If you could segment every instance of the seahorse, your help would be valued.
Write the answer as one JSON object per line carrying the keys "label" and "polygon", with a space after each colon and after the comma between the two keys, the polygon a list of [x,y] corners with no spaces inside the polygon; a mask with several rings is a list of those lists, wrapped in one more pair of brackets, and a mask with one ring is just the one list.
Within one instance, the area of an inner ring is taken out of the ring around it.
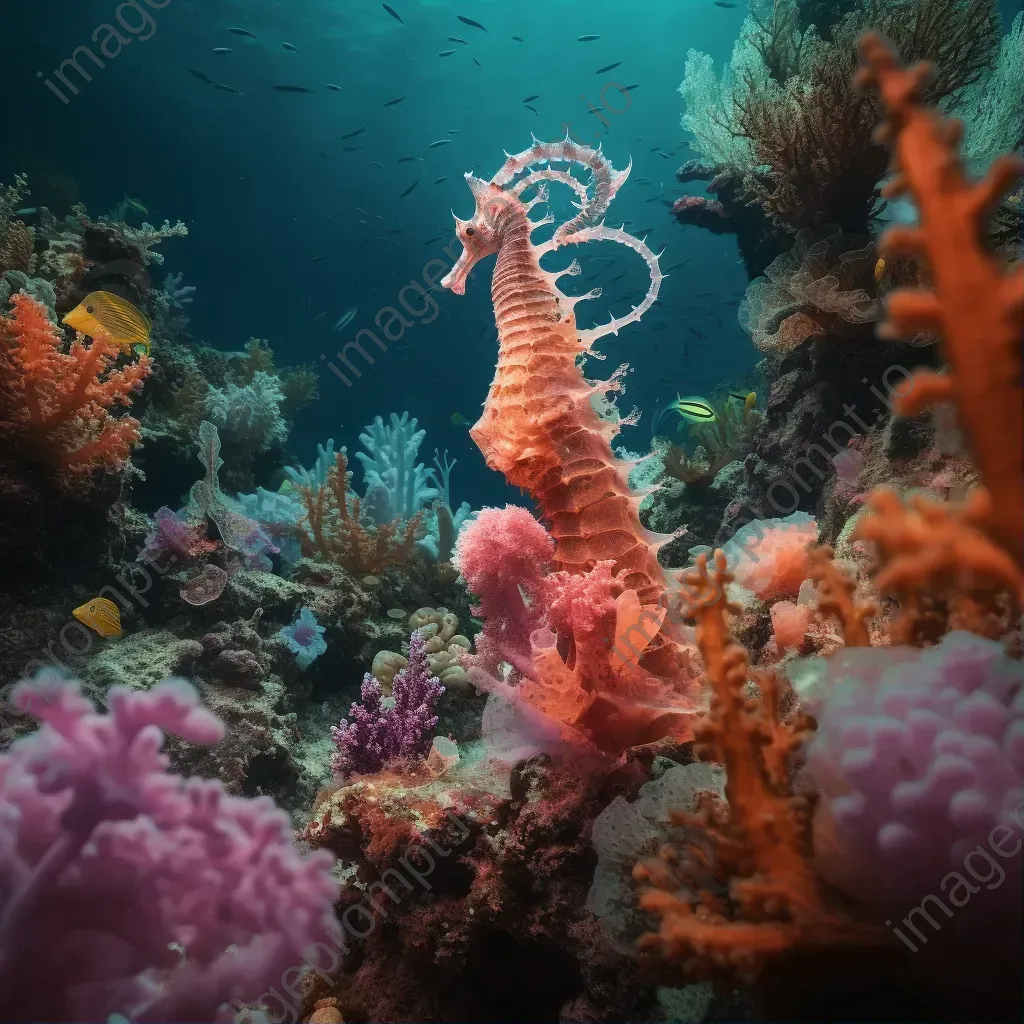
{"label": "seahorse", "polygon": [[[619,421],[599,415],[594,400],[620,390],[627,365],[620,366],[607,381],[586,380],[580,364],[586,355],[602,358],[593,349],[599,339],[637,321],[656,301],[663,276],[656,255],[641,241],[603,222],[604,215],[632,168],[617,172],[601,152],[567,139],[546,144],[534,138],[532,147],[508,159],[490,182],[465,174],[477,208],[471,220],[454,219],[463,252],[441,284],[461,296],[473,265],[490,254],[498,254],[491,287],[499,344],[497,367],[480,419],[469,431],[489,465],[534,497],[556,543],[555,567],[575,573],[588,571],[600,560],[614,560],[617,577],[647,605],[660,603],[666,580],[656,556],[657,548],[671,538],[650,533],[640,523],[638,511],[643,494],[633,494],[627,483],[630,464],[616,457],[610,445],[622,424],[636,421],[631,416]],[[651,273],[646,296],[630,313],[585,331],[576,327],[575,305],[601,296],[599,287],[579,296],[564,295],[555,284],[561,276],[581,273],[577,260],[561,272],[548,272],[539,265],[543,256],[560,248],[601,239],[627,245],[645,259]],[[565,184],[577,194],[579,214],[557,228],[550,240],[535,245],[530,237],[536,229],[554,222],[552,215],[531,221],[529,211],[548,200],[548,182]],[[548,166],[557,162],[589,168],[592,180],[586,185],[568,171]],[[525,202],[522,193],[536,185],[537,195]]]}

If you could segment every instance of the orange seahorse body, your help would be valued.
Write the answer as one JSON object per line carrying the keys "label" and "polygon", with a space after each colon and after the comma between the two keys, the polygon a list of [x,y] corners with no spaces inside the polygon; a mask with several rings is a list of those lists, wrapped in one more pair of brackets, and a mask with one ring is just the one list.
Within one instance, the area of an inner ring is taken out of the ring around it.
{"label": "orange seahorse body", "polygon": [[[641,526],[637,510],[643,494],[632,494],[626,479],[630,465],[615,457],[610,444],[622,422],[600,416],[593,400],[620,389],[624,365],[607,381],[587,381],[579,363],[599,338],[637,320],[655,302],[662,277],[655,254],[636,238],[598,223],[630,171],[616,172],[601,153],[568,140],[556,143],[537,143],[523,153],[511,157],[490,182],[466,175],[477,206],[472,221],[455,220],[464,252],[441,284],[462,295],[468,274],[480,258],[497,253],[491,291],[500,344],[497,367],[481,416],[470,432],[489,465],[536,499],[556,544],[555,567],[574,573],[586,572],[601,560],[613,560],[618,578],[648,606],[662,601],[666,579],[655,554],[658,546],[671,538],[654,536]],[[559,247],[606,239],[628,245],[645,258],[652,272],[648,296],[628,315],[587,331],[578,329],[573,309],[578,302],[600,296],[600,288],[579,296],[565,296],[555,284],[559,276],[579,274],[577,262],[559,273],[548,272],[540,266],[541,257]],[[553,218],[532,221],[527,214],[533,206],[546,200],[549,180],[566,184],[580,196],[580,214],[559,228],[548,242],[533,245],[530,233]],[[589,188],[566,171],[544,166],[553,162],[577,163],[593,171]],[[539,196],[528,203],[519,198],[530,186],[539,186]]]}

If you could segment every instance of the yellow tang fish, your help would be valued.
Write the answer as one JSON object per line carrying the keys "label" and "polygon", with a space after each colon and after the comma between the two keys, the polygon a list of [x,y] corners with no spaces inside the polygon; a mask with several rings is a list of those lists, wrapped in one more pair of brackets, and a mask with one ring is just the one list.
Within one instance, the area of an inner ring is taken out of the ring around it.
{"label": "yellow tang fish", "polygon": [[715,422],[717,418],[714,409],[707,400],[700,397],[692,396],[684,398],[678,397],[669,407],[679,413],[683,419],[695,423],[708,423]]}
{"label": "yellow tang fish", "polygon": [[151,344],[150,340],[151,322],[140,310],[131,303],[117,295],[106,291],[97,291],[91,293],[63,318],[63,323],[84,334],[94,337],[99,333],[108,334],[124,351],[129,353],[140,347],[148,354]]}
{"label": "yellow tang fish", "polygon": [[121,627],[119,610],[116,604],[108,599],[97,597],[73,610],[74,617],[93,630],[102,637],[106,638],[123,636],[123,631]]}

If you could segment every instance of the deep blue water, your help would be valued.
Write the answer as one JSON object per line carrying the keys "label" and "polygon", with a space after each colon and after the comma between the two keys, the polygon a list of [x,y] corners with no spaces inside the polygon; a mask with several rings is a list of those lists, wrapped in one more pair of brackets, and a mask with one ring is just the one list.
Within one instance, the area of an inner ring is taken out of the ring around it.
{"label": "deep blue water", "polygon": [[[602,346],[608,362],[591,364],[591,373],[603,376],[625,359],[633,366],[621,408],[641,407],[641,425],[622,433],[625,446],[646,449],[654,404],[676,394],[703,393],[752,369],[757,355],[736,322],[734,305],[747,284],[733,241],[677,226],[663,200],[683,194],[673,172],[691,153],[682,144],[680,82],[690,46],[727,60],[745,9],[721,9],[708,0],[559,0],[431,2],[393,0],[403,26],[375,0],[160,0],[148,26],[130,8],[121,15],[141,29],[65,106],[36,76],[51,73],[120,8],[111,0],[24,3],[5,14],[8,44],[0,80],[6,100],[0,182],[27,169],[37,202],[60,208],[73,193],[97,216],[126,194],[144,201],[154,220],[185,220],[191,235],[162,245],[167,271],[180,271],[197,292],[190,310],[193,338],[224,349],[239,349],[251,335],[269,339],[282,365],[332,358],[340,343],[331,326],[345,309],[358,303],[360,314],[350,331],[369,324],[451,239],[451,210],[467,218],[474,208],[462,174],[470,170],[490,178],[508,151],[526,149],[531,137],[559,138],[567,121],[579,141],[600,141],[617,168],[633,157],[633,180],[611,207],[609,224],[631,219],[631,231],[651,227],[649,245],[664,250],[663,267],[689,259],[663,286],[664,304]],[[474,420],[493,373],[495,354],[487,261],[461,298],[442,291],[432,323],[416,323],[350,388],[324,372],[320,401],[300,414],[289,447],[305,463],[327,435],[353,448],[359,429],[377,413],[409,409],[428,430],[423,455],[444,447],[459,459],[452,496],[478,506],[514,497],[483,461],[453,412]],[[593,284],[605,284],[605,297],[638,301],[646,289],[646,269],[638,256],[604,246],[592,254],[620,256]],[[708,306],[698,339],[682,330],[682,303]],[[244,93],[221,92],[186,73],[188,65]],[[577,310],[606,321],[603,299]],[[313,94],[281,94],[274,84],[304,86]],[[251,30],[256,41],[228,33],[229,25]],[[393,244],[367,235],[395,229]],[[459,14],[478,20],[488,31],[461,24]],[[585,276],[598,267],[580,250]],[[586,111],[603,106],[608,127]],[[368,130],[347,142],[340,137],[364,125]],[[622,66],[601,76],[595,70],[616,61]],[[448,137],[455,142],[430,150],[430,142]],[[522,103],[536,93],[536,115]],[[583,33],[600,35],[595,42],[576,42]],[[419,177],[419,185],[404,199],[398,197]]]}

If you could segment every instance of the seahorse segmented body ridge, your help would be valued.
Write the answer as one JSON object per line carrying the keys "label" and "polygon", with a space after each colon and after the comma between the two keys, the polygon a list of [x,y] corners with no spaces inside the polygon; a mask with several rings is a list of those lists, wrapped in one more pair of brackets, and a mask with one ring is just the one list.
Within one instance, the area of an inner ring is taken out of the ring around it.
{"label": "seahorse segmented body ridge", "polygon": [[[647,605],[660,602],[666,580],[655,555],[660,539],[643,529],[638,516],[639,497],[632,493],[626,480],[628,467],[615,456],[610,445],[621,424],[598,414],[594,399],[621,389],[622,366],[608,381],[588,381],[579,364],[598,339],[638,320],[655,301],[662,278],[655,254],[642,242],[620,230],[605,227],[601,219],[630,170],[616,171],[600,151],[567,140],[554,143],[535,142],[530,149],[510,157],[489,183],[466,174],[477,208],[471,221],[455,220],[464,252],[441,284],[462,295],[468,274],[478,260],[493,253],[497,255],[491,290],[500,345],[496,370],[481,416],[470,432],[489,465],[535,497],[556,543],[556,567],[582,573],[599,561],[613,559],[619,579]],[[647,261],[652,277],[647,295],[629,314],[589,330],[578,330],[573,309],[579,302],[599,296],[599,289],[578,297],[562,294],[555,281],[561,276],[580,272],[577,263],[559,274],[543,270],[540,258],[557,248],[600,239],[629,245]],[[578,215],[559,227],[548,242],[532,244],[531,232],[553,219],[530,220],[529,210],[546,200],[548,182],[567,184],[580,198]],[[593,176],[588,186],[553,162],[588,167]],[[530,187],[538,187],[537,197],[525,203],[521,195]]]}

